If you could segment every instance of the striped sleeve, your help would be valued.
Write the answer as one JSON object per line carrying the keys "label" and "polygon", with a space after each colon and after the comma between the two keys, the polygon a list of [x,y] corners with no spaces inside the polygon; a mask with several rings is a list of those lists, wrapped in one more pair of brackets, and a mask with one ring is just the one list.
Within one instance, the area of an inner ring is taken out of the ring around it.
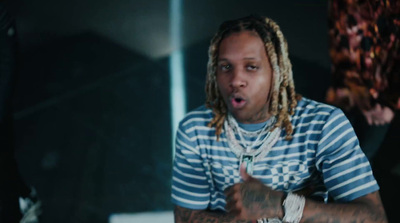
{"label": "striped sleeve", "polygon": [[182,121],[178,129],[176,137],[176,149],[173,167],[172,184],[172,193],[171,198],[173,203],[182,207],[199,210],[208,208],[210,200],[210,192],[207,178],[198,147],[195,141],[186,134]]}
{"label": "striped sleeve", "polygon": [[331,197],[338,201],[345,202],[350,201],[380,189],[373,175],[370,164],[368,160],[360,148],[358,139],[350,123],[342,111],[336,107],[323,126],[316,156],[317,168],[322,172],[325,185]]}

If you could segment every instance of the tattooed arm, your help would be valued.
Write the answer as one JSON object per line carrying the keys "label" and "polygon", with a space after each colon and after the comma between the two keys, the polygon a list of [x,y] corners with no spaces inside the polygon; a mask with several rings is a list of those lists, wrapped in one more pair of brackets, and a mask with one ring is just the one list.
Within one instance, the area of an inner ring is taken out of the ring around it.
{"label": "tattooed arm", "polygon": [[[273,190],[265,185],[260,181],[252,177],[245,173],[241,173],[245,182],[236,184],[229,188],[225,192],[227,205],[226,206],[227,213],[204,210],[192,210],[177,206],[174,211],[176,223],[191,222],[197,223],[204,222],[256,222],[256,219],[265,218],[277,218],[282,219],[284,215],[282,205],[284,197],[283,192]],[[302,216],[301,223],[311,222],[313,223],[317,222],[326,223],[333,222],[337,223],[344,222],[362,222],[364,223],[371,222],[375,223],[380,222],[386,223],[387,221],[384,209],[378,191],[376,191],[347,203],[325,203],[307,198]]]}
{"label": "tattooed arm", "polygon": [[252,223],[257,221],[252,221],[238,220],[234,215],[222,212],[211,211],[207,210],[195,210],[184,208],[176,205],[174,211],[175,223],[201,223],[205,222],[210,223],[245,223]]}
{"label": "tattooed arm", "polygon": [[320,202],[313,201],[307,198],[304,210],[302,220],[301,222],[349,222],[387,222],[386,216],[381,200],[378,190],[367,195],[354,200],[354,201],[347,203],[331,203],[327,204]]}
{"label": "tattooed arm", "polygon": [[[244,182],[236,184],[229,188],[225,191],[227,203],[226,208],[229,214],[233,215],[237,219],[246,219],[273,218],[277,217],[282,219],[284,214],[282,206],[284,195],[282,192],[276,191],[262,184],[262,182],[241,171]],[[387,222],[385,213],[378,190],[347,203],[325,203],[306,198],[305,206],[302,217],[301,222],[319,222],[324,223],[335,222],[361,222],[365,223],[370,222]]]}
{"label": "tattooed arm", "polygon": [[[319,222],[323,223],[334,222],[364,222],[387,222],[385,212],[378,191],[372,193],[354,200],[348,203],[330,203],[326,204],[323,202],[313,200],[307,198],[301,221],[302,222]],[[274,191],[258,182],[253,182],[245,182],[234,186],[227,191],[228,201],[227,208],[230,214],[234,215],[237,219],[262,218],[272,218],[277,217],[282,219],[284,215],[282,205],[283,193]]]}

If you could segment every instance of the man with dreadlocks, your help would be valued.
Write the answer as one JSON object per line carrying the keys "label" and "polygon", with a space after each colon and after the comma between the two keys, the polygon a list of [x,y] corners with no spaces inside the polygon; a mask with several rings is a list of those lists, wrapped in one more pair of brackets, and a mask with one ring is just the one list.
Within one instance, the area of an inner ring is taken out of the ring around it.
{"label": "man with dreadlocks", "polygon": [[207,97],[206,104],[189,113],[180,123],[177,133],[172,183],[172,201],[175,205],[175,222],[387,222],[385,213],[379,194],[379,187],[372,173],[370,164],[359,146],[358,140],[350,123],[340,109],[296,95],[286,41],[278,25],[269,18],[258,16],[251,16],[223,22],[210,44],[206,89]]}

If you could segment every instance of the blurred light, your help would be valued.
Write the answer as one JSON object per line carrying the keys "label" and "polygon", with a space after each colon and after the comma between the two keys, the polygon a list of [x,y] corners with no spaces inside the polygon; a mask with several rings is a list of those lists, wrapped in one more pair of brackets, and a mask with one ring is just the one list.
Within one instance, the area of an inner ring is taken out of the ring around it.
{"label": "blurred light", "polygon": [[[175,135],[179,122],[184,116],[186,112],[186,101],[185,78],[183,64],[183,54],[181,49],[182,19],[182,0],[170,0],[170,35],[172,52],[170,56],[169,66],[170,80],[170,91],[171,113],[172,135],[172,155],[174,158],[175,152]],[[110,214],[108,221],[110,223],[146,223],[150,222],[155,223],[174,223],[173,211],[165,211],[163,212],[155,212],[133,213],[126,213]]]}
{"label": "blurred light", "polygon": [[162,212],[151,212],[124,214],[114,214],[110,215],[108,222],[111,223],[150,223],[148,222],[155,223],[173,223],[174,221],[173,211],[164,211]]}
{"label": "blurred light", "polygon": [[186,99],[185,82],[185,78],[183,64],[183,55],[181,47],[182,25],[182,0],[170,0],[170,36],[172,51],[170,58],[170,90],[171,112],[172,134],[172,155],[174,158],[175,152],[175,135],[179,122],[184,116],[186,112]]}

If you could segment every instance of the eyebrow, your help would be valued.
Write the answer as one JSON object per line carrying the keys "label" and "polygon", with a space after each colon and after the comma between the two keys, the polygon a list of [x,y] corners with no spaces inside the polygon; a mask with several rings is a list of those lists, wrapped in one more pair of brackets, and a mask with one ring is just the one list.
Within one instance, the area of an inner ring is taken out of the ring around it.
{"label": "eyebrow", "polygon": [[256,60],[257,61],[262,59],[258,59],[254,57],[245,57],[244,60]]}
{"label": "eyebrow", "polygon": [[[259,61],[262,59],[258,59],[254,57],[246,57],[242,59],[245,60],[252,60]],[[220,58],[222,59],[218,59],[218,62],[225,61],[229,61],[229,60],[225,58]]]}

